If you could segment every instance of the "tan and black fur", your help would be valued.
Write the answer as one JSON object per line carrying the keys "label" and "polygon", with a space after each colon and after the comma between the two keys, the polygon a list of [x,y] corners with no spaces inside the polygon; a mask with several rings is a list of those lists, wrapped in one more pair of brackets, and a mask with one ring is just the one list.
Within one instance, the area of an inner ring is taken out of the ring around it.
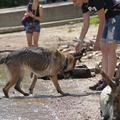
{"label": "tan and black fur", "polygon": [[[61,95],[66,95],[61,89],[59,84],[58,81],[57,76],[58,72],[62,71],[68,71],[74,69],[75,64],[78,57],[76,54],[74,58],[74,56],[68,53],[64,53],[59,51],[55,49],[49,49],[40,47],[36,48],[32,47],[33,48],[26,47],[12,52],[7,56],[1,59],[0,60],[0,64],[5,64],[8,71],[9,79],[8,83],[6,85],[3,89],[3,91],[5,95],[5,97],[9,98],[9,94],[8,93],[10,88],[14,85],[16,86],[14,88],[25,96],[28,96],[29,94],[25,92],[21,89],[20,85],[23,79],[24,75],[25,68],[29,69],[30,71],[34,73],[33,78],[32,76],[32,81],[31,85],[29,89],[30,90],[30,94],[33,93],[33,89],[37,80],[37,76],[41,76],[40,77],[44,76],[49,75],[54,85],[58,92],[59,93],[63,94]],[[81,58],[84,51],[84,50],[80,53],[80,56]],[[68,65],[65,68],[66,60],[67,60]]]}

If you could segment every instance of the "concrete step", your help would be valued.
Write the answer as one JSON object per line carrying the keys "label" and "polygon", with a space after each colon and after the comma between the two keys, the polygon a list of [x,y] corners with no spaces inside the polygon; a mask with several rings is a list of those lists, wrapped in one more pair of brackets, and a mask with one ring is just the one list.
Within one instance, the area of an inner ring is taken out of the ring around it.
{"label": "concrete step", "polygon": [[[64,23],[72,20],[77,20],[82,19],[82,12],[80,7],[74,6],[72,2],[68,1],[65,2],[61,2],[55,3],[44,4],[43,7],[44,14],[43,17],[43,21],[41,23],[41,27],[45,27],[59,25],[66,24]],[[19,7],[3,9],[0,9],[0,33],[2,33],[18,31],[24,30],[24,28],[21,23],[21,20],[24,13],[26,9],[26,6],[23,6]]]}

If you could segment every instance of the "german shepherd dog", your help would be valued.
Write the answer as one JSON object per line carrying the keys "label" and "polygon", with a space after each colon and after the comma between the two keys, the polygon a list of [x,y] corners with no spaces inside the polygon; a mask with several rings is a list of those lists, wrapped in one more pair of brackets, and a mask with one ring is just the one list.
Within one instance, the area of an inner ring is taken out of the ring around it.
{"label": "german shepherd dog", "polygon": [[[28,95],[33,93],[33,89],[37,80],[37,76],[43,77],[44,76],[49,75],[49,76],[52,81],[54,85],[57,90],[57,92],[63,95],[64,95],[68,94],[62,91],[58,82],[57,76],[58,72],[62,71],[64,72],[69,71],[74,69],[75,65],[77,60],[81,58],[85,50],[86,49],[81,50],[81,52],[73,54],[68,53],[64,53],[52,48],[46,48],[38,47],[39,48],[30,47],[32,48],[26,47],[25,48],[19,49],[12,52],[8,55],[5,57],[0,59],[0,64],[5,64],[7,69],[8,75],[8,82],[3,89],[4,94],[6,98],[9,98],[9,94],[8,93],[10,88],[14,85],[16,86],[14,88],[25,96],[29,96]],[[34,73],[32,78],[32,82],[29,89],[29,93],[24,92],[21,88],[20,85],[23,79],[24,75],[25,68],[29,69],[30,71]]]}

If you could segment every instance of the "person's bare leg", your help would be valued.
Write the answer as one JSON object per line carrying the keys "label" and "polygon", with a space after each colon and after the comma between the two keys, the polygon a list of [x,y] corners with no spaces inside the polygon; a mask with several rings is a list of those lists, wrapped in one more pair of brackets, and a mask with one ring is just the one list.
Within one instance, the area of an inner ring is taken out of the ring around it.
{"label": "person's bare leg", "polygon": [[107,75],[112,79],[114,75],[115,70],[117,61],[116,50],[117,44],[115,43],[108,43],[106,47],[107,47],[106,50],[107,48],[108,62],[108,68]]}
{"label": "person's bare leg", "polygon": [[[108,59],[106,51],[106,43],[105,42],[101,42],[101,46],[102,58],[102,67],[107,74],[108,69],[107,71],[108,65]],[[99,79],[101,80],[97,81],[97,83],[96,83],[92,86],[89,87],[89,89],[94,90],[100,89],[97,87],[99,87],[104,83],[105,83],[103,79]]]}
{"label": "person's bare leg", "polygon": [[32,34],[31,33],[27,33],[26,35],[27,39],[28,47],[32,47]]}
{"label": "person's bare leg", "polygon": [[34,47],[38,47],[38,42],[40,34],[39,32],[35,32],[34,31],[33,36]]}
{"label": "person's bare leg", "polygon": [[101,46],[102,58],[102,67],[107,74],[108,71],[108,58],[106,50],[106,43],[105,42],[101,42]]}
{"label": "person's bare leg", "polygon": [[[112,79],[114,75],[116,64],[117,60],[116,51],[116,43],[106,43],[106,46],[104,46],[106,51],[105,53],[106,53],[105,57],[106,56],[104,59],[104,54],[102,55],[103,57],[103,61],[102,59],[103,65],[102,63],[103,67],[102,65],[103,69],[106,69],[105,73],[106,71],[106,73],[109,77],[110,78]],[[96,90],[103,90],[107,85],[107,84],[105,81],[97,87]],[[107,70],[106,68],[107,66]]]}

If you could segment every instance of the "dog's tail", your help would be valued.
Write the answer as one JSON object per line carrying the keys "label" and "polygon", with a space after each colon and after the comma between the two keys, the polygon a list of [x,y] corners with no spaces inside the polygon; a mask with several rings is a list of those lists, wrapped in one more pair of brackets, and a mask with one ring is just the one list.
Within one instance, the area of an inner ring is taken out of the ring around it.
{"label": "dog's tail", "polygon": [[6,62],[6,57],[0,59],[0,64],[2,64]]}

